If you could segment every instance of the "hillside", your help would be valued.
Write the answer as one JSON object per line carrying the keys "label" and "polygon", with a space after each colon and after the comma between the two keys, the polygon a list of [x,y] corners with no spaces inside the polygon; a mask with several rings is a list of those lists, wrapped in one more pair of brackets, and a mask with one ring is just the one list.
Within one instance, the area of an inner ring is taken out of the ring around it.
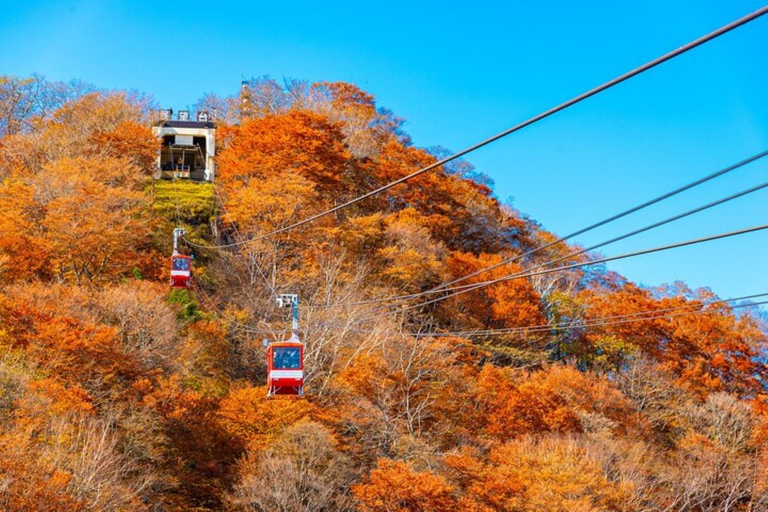
{"label": "hillside", "polygon": [[[315,222],[263,237],[436,162],[445,150],[415,147],[398,118],[353,84],[254,79],[243,97],[204,96],[197,108],[220,112],[214,185],[152,179],[159,144],[150,131],[151,100],[135,93],[86,90],[41,79],[0,78],[0,358],[0,509],[15,510],[352,510],[379,511],[768,510],[768,394],[766,390],[766,325],[758,309],[720,300],[708,289],[691,290],[681,281],[649,290],[598,264],[505,279],[529,269],[588,262],[597,256],[565,242],[494,195],[491,181],[466,161],[456,161]],[[300,295],[300,336],[305,345],[305,398],[267,398],[264,341],[287,339],[290,319],[274,302],[280,292]],[[170,291],[168,276],[174,226],[187,229],[182,251],[194,255],[194,287]]]}

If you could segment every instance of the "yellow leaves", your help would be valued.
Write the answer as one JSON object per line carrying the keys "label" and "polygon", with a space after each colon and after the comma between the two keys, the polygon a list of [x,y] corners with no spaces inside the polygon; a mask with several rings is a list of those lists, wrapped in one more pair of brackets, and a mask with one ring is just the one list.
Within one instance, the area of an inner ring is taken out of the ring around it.
{"label": "yellow leaves", "polygon": [[279,174],[266,176],[262,179],[251,180],[231,188],[228,194],[227,208],[224,218],[226,222],[237,225],[241,232],[252,234],[270,231],[287,225],[297,221],[311,213],[311,205],[316,197],[314,184],[306,178],[295,172],[287,170]]}
{"label": "yellow leaves", "polygon": [[606,369],[612,371],[620,371],[628,359],[637,354],[638,350],[637,346],[616,335],[599,335],[597,336],[589,336],[595,355],[593,360],[597,368]]}
{"label": "yellow leaves", "polygon": [[382,279],[374,285],[387,285],[401,292],[414,292],[435,284],[443,277],[446,248],[432,236],[432,219],[426,217],[413,208],[407,208],[393,213],[385,214],[380,212],[369,215],[349,218],[347,224],[327,231],[339,240],[340,244],[349,255],[349,261],[366,261]]}
{"label": "yellow leaves", "polygon": [[509,464],[515,472],[526,490],[526,504],[524,510],[572,511],[579,510],[615,509],[627,496],[627,490],[620,484],[608,481],[603,472],[602,464],[574,441],[550,439],[538,443],[529,439],[509,444],[497,449],[490,457],[497,464]]}
{"label": "yellow leaves", "polygon": [[444,255],[446,251],[442,245],[432,239],[427,219],[413,208],[406,208],[386,218],[384,234],[387,245],[378,250],[378,255],[387,265],[383,271],[383,275],[392,279],[400,290],[410,292],[418,291],[424,286],[438,281]]}
{"label": "yellow leaves", "polygon": [[385,227],[384,214],[378,212],[370,215],[357,217],[352,217],[347,220],[347,225],[333,229],[332,234],[339,239],[342,246],[352,254],[360,258],[373,253],[381,247],[384,243],[383,232]]}

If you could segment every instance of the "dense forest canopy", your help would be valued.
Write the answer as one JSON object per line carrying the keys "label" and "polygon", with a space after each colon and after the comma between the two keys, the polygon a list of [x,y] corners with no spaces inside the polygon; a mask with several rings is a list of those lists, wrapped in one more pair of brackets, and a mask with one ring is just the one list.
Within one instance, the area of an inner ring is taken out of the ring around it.
{"label": "dense forest canopy", "polygon": [[[766,325],[757,308],[736,308],[705,289],[691,290],[682,283],[644,289],[598,264],[500,282],[412,308],[436,294],[407,298],[469,275],[460,285],[483,283],[561,258],[564,263],[587,262],[595,257],[563,242],[533,253],[557,237],[494,195],[492,181],[465,161],[458,161],[302,227],[259,240],[261,234],[285,227],[436,162],[447,150],[414,146],[399,118],[353,84],[254,79],[234,97],[203,96],[196,108],[217,113],[216,183],[152,180],[160,141],[152,135],[153,102],[146,94],[0,75],[0,508],[7,510],[325,510],[405,511],[428,510],[768,510],[768,394],[766,390]],[[267,399],[263,341],[287,338],[288,317],[273,302],[279,292],[301,295],[300,337],[305,344],[306,397],[302,399]],[[170,291],[167,282],[172,230],[179,225],[187,230],[185,252],[195,253],[194,289]]]}

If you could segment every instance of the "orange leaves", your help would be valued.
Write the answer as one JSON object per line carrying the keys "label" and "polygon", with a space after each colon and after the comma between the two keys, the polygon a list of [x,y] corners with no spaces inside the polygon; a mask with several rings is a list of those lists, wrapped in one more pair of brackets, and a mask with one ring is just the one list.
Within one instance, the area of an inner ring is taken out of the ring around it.
{"label": "orange leaves", "polygon": [[429,510],[435,512],[456,510],[458,504],[453,496],[454,489],[447,483],[445,479],[431,472],[421,472],[413,470],[409,465],[403,462],[396,462],[385,459],[381,459],[376,467],[362,484],[353,486],[353,493],[360,503],[361,510],[372,512],[413,512]]}
{"label": "orange leaves", "polygon": [[345,137],[345,142],[352,156],[360,160],[377,155],[383,142],[392,136],[398,129],[401,122],[386,111],[377,110],[373,96],[363,91],[355,85],[341,82],[331,83],[314,83],[309,92],[309,107],[316,111],[328,116],[330,120],[340,124]]}
{"label": "orange leaves", "polygon": [[241,443],[255,450],[263,449],[286,428],[309,415],[313,409],[307,401],[299,399],[267,399],[266,387],[246,387],[233,390],[222,400],[217,415],[217,420],[224,430]]}
{"label": "orange leaves", "polygon": [[118,450],[114,427],[120,420],[103,409],[97,412],[96,402],[78,384],[67,384],[61,376],[40,377],[46,373],[42,367],[23,360],[5,347],[0,347],[0,473],[5,484],[0,488],[0,500],[3,510],[76,510],[123,509],[138,504],[137,496],[144,485],[140,482],[148,473],[134,480],[138,469],[133,458]]}
{"label": "orange leaves", "polygon": [[459,483],[464,495],[461,500],[462,508],[466,510],[488,512],[495,510],[520,510],[524,502],[524,485],[519,475],[508,466],[499,466],[490,464],[474,450],[464,447],[457,453],[449,454],[443,459],[455,481]]}
{"label": "orange leaves", "polygon": [[132,266],[131,261],[147,232],[147,227],[138,216],[144,197],[138,192],[104,183],[110,179],[132,169],[123,160],[81,159],[66,158],[47,165],[42,173],[36,175],[25,183],[7,180],[0,187],[0,198],[8,197],[8,207],[0,212],[0,228],[6,227],[0,240],[0,251],[6,255],[4,275],[7,279],[22,280],[34,277],[46,278],[55,273],[79,282],[96,280],[126,271]]}
{"label": "orange leaves", "polygon": [[[527,279],[512,279],[460,295],[446,301],[443,307],[451,312],[451,316],[457,313],[468,316],[467,321],[479,321],[479,327],[517,327],[531,325],[540,325],[543,321],[539,295]],[[501,255],[482,254],[478,256],[466,253],[454,252],[446,263],[452,277],[459,277],[496,264],[503,259]],[[515,264],[508,264],[465,280],[460,284],[471,284],[490,280],[521,271],[521,267]]]}
{"label": "orange leaves", "polygon": [[42,367],[52,372],[61,380],[86,386],[89,393],[97,392],[102,393],[116,384],[118,380],[132,374],[135,370],[120,349],[115,330],[109,327],[92,325],[87,322],[67,316],[53,317],[41,312],[32,310],[25,313],[28,328],[14,339],[12,346],[23,348],[29,357]]}
{"label": "orange leaves", "polygon": [[670,351],[664,353],[666,367],[676,369],[686,381],[689,381],[694,390],[705,393],[724,389],[748,396],[764,388],[758,377],[762,367],[755,359],[758,353],[757,348],[766,338],[756,324],[748,318],[740,320],[731,314],[726,307],[717,312],[678,317],[672,324],[674,330],[668,331],[672,342]]}
{"label": "orange leaves", "polygon": [[374,463],[377,458],[386,454],[418,452],[429,458],[433,446],[450,446],[458,440],[472,438],[477,432],[473,389],[474,373],[471,360],[475,357],[466,346],[469,342],[454,339],[442,340],[405,338],[389,340],[386,345],[355,356],[334,379],[322,408],[315,417],[335,426],[338,432],[347,432],[341,441],[358,459]]}
{"label": "orange leaves", "polygon": [[138,380],[132,388],[143,394],[142,404],[153,408],[164,417],[170,420],[177,420],[192,416],[199,410],[205,411],[212,401],[194,390],[188,389],[183,386],[179,375],[174,374],[166,378],[159,379],[157,386],[153,387],[151,382],[145,379]]}
{"label": "orange leaves", "polygon": [[0,204],[4,205],[0,213],[0,272],[0,278],[7,280],[27,280],[37,276],[45,278],[53,274],[55,269],[50,268],[53,249],[50,241],[45,237],[44,228],[41,223],[45,216],[45,211],[42,205],[36,202],[34,188],[18,180],[7,178],[0,186]]}
{"label": "orange leaves", "polygon": [[[259,234],[277,229],[296,222],[331,205],[330,197],[337,198],[343,194],[343,182],[349,159],[342,142],[343,137],[337,126],[329,122],[324,116],[304,111],[290,111],[286,113],[247,121],[238,126],[224,129],[222,139],[226,141],[218,156],[217,178],[223,185],[223,195],[227,203],[225,220],[236,227],[242,236]],[[299,257],[298,250],[285,250],[277,252],[274,245],[284,242],[285,237],[280,237],[249,248],[274,259],[284,258],[287,253]]]}
{"label": "orange leaves", "polygon": [[10,207],[0,211],[0,271],[10,280],[48,279],[54,275],[79,282],[113,278],[134,268],[138,250],[146,243],[149,223],[139,215],[146,201],[141,191],[154,166],[156,141],[148,128],[137,122],[141,115],[141,106],[120,94],[88,94],[64,105],[33,134],[15,136],[0,149],[14,174],[0,184],[0,199]]}
{"label": "orange leaves", "polygon": [[90,152],[93,146],[88,141],[101,141],[97,135],[93,140],[94,134],[115,132],[119,127],[125,132],[137,130],[124,123],[134,122],[142,120],[142,112],[147,106],[141,98],[123,93],[90,93],[65,104],[55,112],[51,121],[41,127],[40,134],[50,151],[49,156],[53,158],[77,155]]}
{"label": "orange leaves", "polygon": [[149,285],[126,286],[107,291],[56,285],[38,285],[18,286],[7,292],[8,297],[0,296],[0,347],[12,347],[24,352],[27,358],[42,370],[57,378],[62,383],[77,384],[92,396],[125,397],[134,379],[151,377],[168,366],[174,356],[169,345],[176,325],[173,313],[163,302],[157,303],[156,289]]}
{"label": "orange leaves", "polygon": [[205,394],[218,397],[226,393],[228,383],[226,362],[230,360],[231,349],[226,336],[226,332],[222,325],[216,321],[210,320],[200,320],[190,325],[187,335],[180,346],[176,346],[177,354],[177,363],[181,368],[186,382]]}
{"label": "orange leaves", "polygon": [[[389,140],[382,148],[375,171],[375,176],[378,185],[383,185],[401,178],[435,162],[435,158],[424,151],[414,147],[405,146],[394,140]],[[396,187],[387,192],[390,201],[400,208],[413,207],[426,214],[433,213],[429,211],[429,207],[442,209],[451,207],[432,194],[440,191],[437,186],[438,177],[433,173],[427,173],[409,181],[407,185]]]}
{"label": "orange leaves", "polygon": [[[504,411],[511,412],[508,423],[499,420],[497,415],[489,428],[489,432],[503,438],[507,434],[507,428],[513,432],[538,432],[547,431],[560,432],[577,431],[581,429],[581,423],[573,410],[569,408],[566,401],[554,391],[530,382],[526,382],[519,386],[505,406]],[[504,430],[499,430],[498,425],[504,425]]]}
{"label": "orange leaves", "polygon": [[248,121],[237,127],[230,128],[231,132],[225,135],[229,142],[218,158],[218,173],[231,190],[247,184],[252,180],[278,176],[287,173],[295,173],[311,180],[325,193],[338,192],[338,187],[342,180],[347,156],[342,144],[342,133],[322,116],[304,111],[291,111],[285,114]]}
{"label": "orange leaves", "polygon": [[[509,247],[511,233],[506,231],[515,221],[510,213],[502,211],[497,200],[489,196],[487,189],[479,188],[475,183],[457,176],[434,170],[413,178],[406,184],[392,188],[375,203],[377,209],[394,209],[413,208],[429,219],[433,236],[452,249],[477,253],[485,251],[496,252]],[[404,177],[436,162],[436,158],[424,150],[405,145],[393,138],[382,146],[378,159],[369,174],[376,179],[376,185],[382,185]]]}
{"label": "orange leaves", "polygon": [[500,440],[507,440],[530,433],[549,432],[568,432],[581,430],[581,423],[575,411],[558,392],[542,382],[528,381],[515,386],[512,380],[501,371],[488,365],[482,372],[478,381],[479,398],[487,411],[486,430],[489,435]]}
{"label": "orange leaves", "polygon": [[57,193],[47,205],[47,216],[43,223],[56,250],[56,259],[62,273],[78,281],[99,279],[104,275],[113,275],[121,270],[126,271],[130,268],[132,256],[148,230],[138,217],[139,208],[144,199],[140,194],[120,187],[113,187],[103,183],[101,173],[108,174],[110,166],[126,165],[120,161],[87,161],[66,159],[54,163],[49,171],[60,179],[62,193]]}
{"label": "orange leaves", "polygon": [[469,510],[567,511],[610,510],[632,510],[625,504],[630,496],[631,486],[623,483],[609,480],[601,461],[575,440],[552,438],[541,441],[525,438],[496,447],[491,451],[487,465],[474,460],[468,451],[446,457],[446,463],[461,475],[466,494],[462,502]]}
{"label": "orange leaves", "polygon": [[[571,511],[682,508],[722,509],[723,496],[736,496],[733,506],[755,504],[768,485],[765,470],[767,433],[760,348],[766,339],[757,322],[714,306],[705,314],[655,319],[480,340],[412,336],[411,331],[518,327],[637,314],[705,303],[712,295],[681,288],[648,292],[598,269],[593,280],[579,272],[542,279],[513,279],[377,321],[368,320],[391,306],[371,299],[424,290],[488,267],[555,237],[499,203],[485,184],[471,182],[472,168],[463,164],[435,170],[310,226],[215,255],[203,254],[207,267],[200,284],[233,323],[224,323],[192,308],[181,323],[167,303],[167,284],[120,282],[131,269],[158,276],[154,244],[163,235],[147,212],[173,218],[172,202],[149,211],[142,190],[155,163],[157,143],[141,120],[141,105],[114,94],[93,94],[68,104],[33,132],[0,140],[0,280],[0,508],[129,509],[141,501],[172,509],[222,509],[228,496],[234,508],[331,510],[352,508],[353,495],[362,510]],[[219,126],[219,189],[225,202],[221,220],[232,232],[215,242],[243,240],[290,224],[436,162],[434,154],[410,145],[393,116],[377,108],[373,97],[351,84],[280,85],[267,79],[251,91],[252,104],[238,127]],[[299,292],[306,307],[307,375],[315,392],[309,399],[266,399],[266,389],[248,381],[263,378],[263,351],[249,326],[275,329],[285,321],[260,287]],[[203,188],[182,194],[200,238],[204,239],[214,210]],[[471,284],[523,271],[521,265],[505,265],[461,282]],[[494,367],[524,360],[536,371]],[[546,258],[568,254],[569,247],[549,248]],[[546,365],[547,355],[575,366]],[[160,474],[157,486],[136,476]],[[750,412],[739,397],[755,401]]]}
{"label": "orange leaves", "polygon": [[335,111],[343,111],[347,109],[366,109],[372,117],[375,112],[375,103],[374,98],[371,94],[367,93],[354,84],[343,82],[321,82],[312,85],[314,92],[326,93],[331,99]]}
{"label": "orange leaves", "polygon": [[[599,294],[592,292],[584,292],[589,309],[589,317],[623,316],[630,319],[649,315],[657,318],[616,324],[590,331],[586,339],[594,344],[609,337],[620,340],[629,340],[646,354],[652,357],[666,369],[675,373],[683,384],[702,396],[712,391],[725,390],[751,395],[759,388],[759,366],[755,359],[758,346],[766,337],[750,318],[739,319],[731,313],[726,305],[705,306],[706,301],[713,299],[709,293],[691,300],[682,295],[656,299],[648,292],[629,284],[616,292]],[[700,313],[704,307],[708,312]]]}
{"label": "orange leaves", "polygon": [[374,398],[376,394],[384,390],[389,385],[385,382],[389,380],[387,362],[382,358],[363,354],[359,356],[347,366],[344,370],[337,378],[337,383],[347,387],[351,391],[358,395],[364,396],[370,399]]}
{"label": "orange leaves", "polygon": [[68,472],[39,467],[39,462],[34,459],[38,455],[31,444],[22,443],[18,436],[0,436],[0,474],[4,475],[5,484],[0,495],[3,500],[4,509],[10,512],[24,512],[32,510],[51,512],[62,510],[77,512],[86,510],[86,504],[67,492],[67,485],[72,477]]}
{"label": "orange leaves", "polygon": [[123,159],[127,163],[133,164],[138,170],[133,180],[143,177],[148,179],[153,173],[156,165],[157,153],[160,149],[160,143],[153,135],[150,127],[131,120],[127,120],[120,123],[112,131],[98,131],[92,135],[89,141],[92,146],[91,153],[106,155],[118,159]]}
{"label": "orange leaves", "polygon": [[533,373],[520,372],[513,373],[487,365],[477,380],[476,399],[482,409],[485,432],[494,439],[505,441],[529,434],[580,432],[584,430],[614,432],[626,430],[644,434],[643,425],[639,423],[636,414],[628,400],[606,379],[580,372],[573,368],[555,365]]}
{"label": "orange leaves", "polygon": [[47,405],[48,412],[57,415],[63,415],[69,413],[90,413],[94,412],[94,407],[89,396],[83,389],[78,386],[67,388],[58,382],[50,378],[30,383],[30,390],[40,394],[52,400],[52,403]]}

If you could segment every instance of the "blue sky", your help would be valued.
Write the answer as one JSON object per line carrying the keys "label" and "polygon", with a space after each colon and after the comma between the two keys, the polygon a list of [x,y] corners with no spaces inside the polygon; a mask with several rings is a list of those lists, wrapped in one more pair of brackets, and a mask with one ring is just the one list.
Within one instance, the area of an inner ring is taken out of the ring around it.
{"label": "blue sky", "polygon": [[[205,91],[227,95],[237,91],[241,75],[353,82],[375,95],[379,103],[407,119],[406,128],[418,146],[440,145],[457,150],[497,132],[762,6],[761,1],[721,0],[618,2],[614,1],[490,2],[306,2],[298,0],[280,6],[277,2],[27,1],[4,5],[0,15],[0,73],[22,75],[37,72],[56,80],[77,78],[105,88],[133,88],[153,94],[160,104],[178,109],[193,104]],[[469,156],[468,160],[494,179],[498,196],[561,235],[768,148],[768,67],[764,61],[768,40],[767,16],[665,65]],[[682,279],[694,287],[709,286],[723,298],[768,291],[768,273],[765,269],[768,233],[761,233],[614,263],[610,267],[647,286]],[[764,191],[603,250],[606,256],[768,222],[768,192]],[[635,216],[579,238],[579,243],[590,244],[768,180],[768,158]]]}

